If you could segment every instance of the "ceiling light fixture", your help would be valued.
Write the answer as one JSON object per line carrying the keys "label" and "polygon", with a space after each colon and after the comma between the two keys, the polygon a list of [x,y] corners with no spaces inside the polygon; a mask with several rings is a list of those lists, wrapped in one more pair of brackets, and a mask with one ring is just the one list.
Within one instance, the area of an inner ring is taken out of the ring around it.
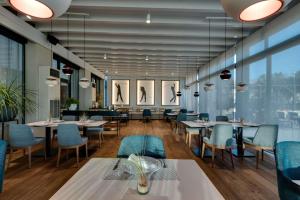
{"label": "ceiling light fixture", "polygon": [[207,91],[205,92],[210,91],[214,89],[214,84],[210,82],[210,75],[211,59],[211,21],[212,20],[208,19],[209,23],[209,42],[208,40],[209,44],[209,56],[208,71],[208,81],[209,82],[205,83],[204,90]]}
{"label": "ceiling light fixture", "polygon": [[248,1],[242,0],[221,0],[221,5],[222,3],[223,7],[227,14],[231,16],[240,21],[244,21],[246,22],[262,20],[275,14],[282,8],[284,4],[284,0],[246,0]]}
{"label": "ceiling light fixture", "polygon": [[[243,72],[244,63],[244,59],[243,61],[244,57],[244,52],[243,47],[244,49],[244,42],[242,38],[241,45],[242,50],[241,55],[242,53],[241,64],[242,65],[241,68],[242,68],[241,73],[241,82],[237,84],[236,89],[239,92],[244,92],[247,88],[247,84],[243,82],[243,78],[244,70]],[[244,27],[242,22],[242,35],[244,31]]]}
{"label": "ceiling light fixture", "polygon": [[[73,72],[73,70],[72,66],[68,63],[64,65],[62,70],[65,75],[70,76]],[[69,49],[69,15],[67,15],[67,46]],[[69,63],[69,57],[70,51],[68,50],[67,59]]]}
{"label": "ceiling light fixture", "polygon": [[7,3],[13,7],[15,9],[20,12],[24,14],[35,18],[46,19],[55,18],[62,15],[64,13],[65,13],[70,6],[72,0],[21,0],[7,0]]}
{"label": "ceiling light fixture", "polygon": [[104,60],[108,59],[107,58],[107,54],[105,52],[104,56]]}
{"label": "ceiling light fixture", "polygon": [[83,52],[84,68],[84,77],[79,80],[79,85],[83,88],[85,89],[89,87],[90,86],[90,82],[85,76],[85,69],[86,71],[85,64],[85,48],[86,44],[85,46],[86,40],[86,16],[83,16],[83,38],[84,36],[83,41],[83,46],[84,52]]}
{"label": "ceiling light fixture", "polygon": [[149,13],[147,13],[146,19],[146,23],[149,24],[151,23],[151,14]]}
{"label": "ceiling light fixture", "polygon": [[147,55],[145,59],[147,62],[149,59],[149,57]]}
{"label": "ceiling light fixture", "polygon": [[220,78],[223,80],[229,80],[231,77],[231,73],[227,68],[227,62],[226,64],[227,56],[227,23],[226,14],[225,14],[224,31],[224,53],[225,51],[224,56],[224,68],[225,68],[220,74]]}

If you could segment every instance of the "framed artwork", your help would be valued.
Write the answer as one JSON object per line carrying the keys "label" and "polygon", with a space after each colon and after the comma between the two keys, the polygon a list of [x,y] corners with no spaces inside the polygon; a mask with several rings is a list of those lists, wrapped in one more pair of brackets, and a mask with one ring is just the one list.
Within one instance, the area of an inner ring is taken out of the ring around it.
{"label": "framed artwork", "polygon": [[162,81],[162,106],[179,106],[180,102],[180,98],[176,96],[176,94],[179,90],[180,82],[179,80],[169,81],[170,80],[166,81]]}
{"label": "framed artwork", "polygon": [[112,105],[129,105],[130,91],[130,81],[128,80],[112,80]]}
{"label": "framed artwork", "polygon": [[154,80],[137,80],[137,105],[154,105],[155,103],[155,91]]}

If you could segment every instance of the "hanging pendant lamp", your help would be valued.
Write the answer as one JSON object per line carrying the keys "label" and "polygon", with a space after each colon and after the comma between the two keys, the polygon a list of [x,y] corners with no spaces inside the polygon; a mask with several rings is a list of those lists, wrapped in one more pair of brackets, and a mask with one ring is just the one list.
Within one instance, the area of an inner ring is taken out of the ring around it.
{"label": "hanging pendant lamp", "polygon": [[[241,82],[238,83],[236,87],[236,90],[239,92],[243,92],[247,90],[247,84],[243,82],[243,73],[244,61],[243,63],[244,59],[243,61],[244,57],[243,52],[244,52],[243,47],[244,49],[244,41],[243,38],[241,42],[242,50],[242,58],[241,63],[242,67],[241,65],[242,70],[241,75]],[[242,24],[242,35],[244,31],[243,23]]]}
{"label": "hanging pendant lamp", "polygon": [[211,40],[210,42],[211,38],[211,23],[210,19],[208,19],[209,21],[209,46],[208,44],[209,48],[209,57],[208,72],[208,77],[209,79],[207,83],[205,83],[204,90],[206,91],[210,91],[214,89],[214,84],[210,82],[210,69],[211,65],[210,67],[211,63]]}
{"label": "hanging pendant lamp", "polygon": [[[68,63],[64,65],[62,69],[63,73],[68,76],[72,75],[73,71],[73,70],[72,66]],[[69,49],[69,15],[68,13],[67,20],[67,43]],[[68,56],[68,62],[69,60],[69,55],[70,53],[68,49],[68,54],[67,58]]]}
{"label": "hanging pendant lamp", "polygon": [[85,31],[85,26],[86,24],[85,15],[84,18],[84,22],[83,26],[84,24],[83,30],[84,28],[83,32],[84,34],[84,41],[83,39],[84,44],[83,49],[84,47],[84,54],[83,58],[84,62],[84,77],[80,79],[79,84],[83,89],[84,87],[84,89],[89,87],[90,86],[90,82],[85,76],[85,69],[86,71],[85,66],[85,33],[86,35]]}
{"label": "hanging pendant lamp", "polygon": [[224,25],[225,29],[224,32],[224,47],[225,53],[224,51],[225,56],[224,63],[225,66],[224,67],[225,69],[220,73],[220,78],[223,80],[229,80],[231,77],[231,73],[230,71],[226,69],[227,65],[226,66],[227,56],[227,49],[226,51],[227,47],[227,18],[225,13],[225,21]]}
{"label": "hanging pendant lamp", "polygon": [[7,0],[7,3],[13,7],[16,10],[28,16],[35,18],[46,19],[55,18],[60,16],[67,11],[71,4],[72,0]]}
{"label": "hanging pendant lamp", "polygon": [[227,14],[236,19],[240,21],[243,21],[248,22],[261,20],[269,17],[275,14],[282,8],[284,4],[284,0],[221,0],[221,5],[222,3],[223,7]]}
{"label": "hanging pendant lamp", "polygon": [[194,97],[199,97],[199,92],[197,91],[195,92],[194,93]]}

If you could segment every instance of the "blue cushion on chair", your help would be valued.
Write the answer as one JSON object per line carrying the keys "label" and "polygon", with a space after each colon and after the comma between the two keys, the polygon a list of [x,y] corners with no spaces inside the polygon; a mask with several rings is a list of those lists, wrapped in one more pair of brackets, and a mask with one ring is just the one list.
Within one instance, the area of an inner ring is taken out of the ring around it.
{"label": "blue cushion on chair", "polygon": [[7,145],[5,141],[1,140],[0,141],[0,192],[4,191],[3,190],[4,172],[5,170],[6,151]]}
{"label": "blue cushion on chair", "polygon": [[124,138],[123,139],[120,146],[117,157],[122,158],[127,158],[132,154],[133,154],[152,157],[157,158],[166,158],[163,142],[159,137],[147,135],[137,135],[133,136],[128,136]]}

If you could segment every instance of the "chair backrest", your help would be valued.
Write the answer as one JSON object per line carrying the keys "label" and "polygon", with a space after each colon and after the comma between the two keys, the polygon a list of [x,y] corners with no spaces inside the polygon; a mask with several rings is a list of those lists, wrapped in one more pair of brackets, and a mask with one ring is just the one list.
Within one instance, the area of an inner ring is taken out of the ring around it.
{"label": "chair backrest", "polygon": [[5,165],[6,155],[7,143],[5,141],[1,140],[0,141],[0,192],[3,192],[3,183],[4,179]]}
{"label": "chair backrest", "polygon": [[143,116],[151,116],[151,110],[149,109],[144,109],[143,112]]}
{"label": "chair backrest", "polygon": [[288,141],[286,142],[281,142],[277,144],[276,145],[275,157],[277,170],[277,178],[278,188],[280,199],[292,199],[299,200],[300,198],[300,186],[294,185],[294,188],[293,186],[293,182],[290,180],[300,180],[300,142],[292,141]]}
{"label": "chair backrest", "polygon": [[253,142],[256,145],[264,147],[274,147],[277,141],[278,131],[278,125],[261,125],[257,130],[257,131],[254,137]]}
{"label": "chair backrest", "polygon": [[187,113],[187,109],[180,109],[180,113]]}
{"label": "chair backrest", "polygon": [[93,116],[91,116],[90,119],[96,121],[102,121],[103,120],[103,116],[95,115]]}
{"label": "chair backrest", "polygon": [[11,124],[9,127],[9,144],[13,147],[17,147],[15,148],[22,147],[28,147],[33,145],[34,141],[34,136],[32,131],[30,127],[26,125],[22,124]]}
{"label": "chair backrest", "polygon": [[232,139],[233,133],[233,129],[232,125],[228,124],[218,124],[213,127],[212,135],[211,133],[210,140],[211,144],[218,146],[231,146]]}
{"label": "chair backrest", "polygon": [[76,121],[77,117],[73,115],[64,115],[62,118],[62,120],[67,121]]}
{"label": "chair backrest", "polygon": [[184,121],[188,120],[187,119],[187,117],[186,113],[183,113],[181,112],[177,115],[176,120],[177,122]]}
{"label": "chair backrest", "polygon": [[194,121],[198,119],[198,116],[193,115],[191,116],[187,115],[186,117],[186,121]]}
{"label": "chair backrest", "polygon": [[187,113],[194,113],[194,111],[192,110],[188,110]]}
{"label": "chair backrest", "polygon": [[227,116],[216,116],[216,121],[228,122],[229,120]]}
{"label": "chair backrest", "polygon": [[57,130],[57,134],[58,142],[59,146],[66,147],[79,145],[82,143],[82,139],[77,125],[73,124],[59,124]]}
{"label": "chair backrest", "polygon": [[209,120],[209,114],[207,113],[200,113],[199,118],[201,120]]}
{"label": "chair backrest", "polygon": [[171,113],[172,111],[172,109],[165,109],[163,115],[166,116],[167,116],[167,113]]}

